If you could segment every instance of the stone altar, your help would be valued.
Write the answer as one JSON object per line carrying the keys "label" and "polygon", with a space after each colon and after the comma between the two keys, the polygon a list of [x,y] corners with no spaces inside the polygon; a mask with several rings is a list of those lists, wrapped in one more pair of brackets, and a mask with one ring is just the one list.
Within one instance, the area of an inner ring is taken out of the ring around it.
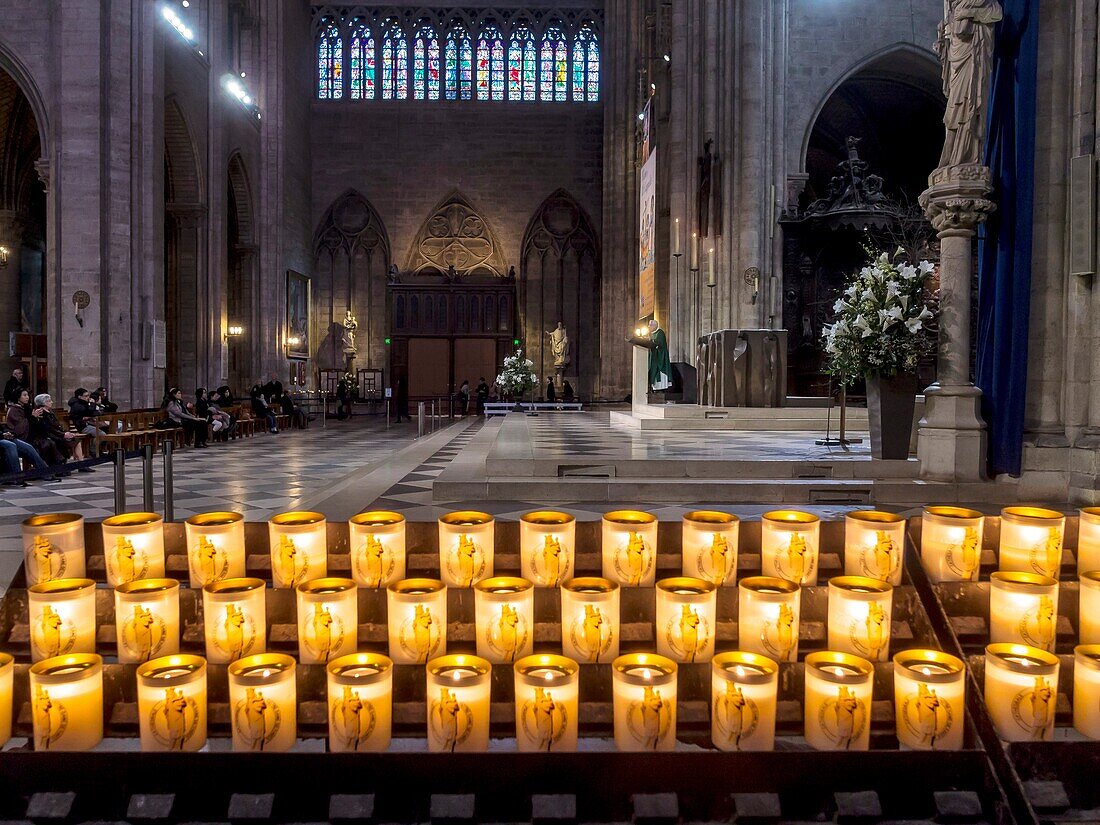
{"label": "stone altar", "polygon": [[698,338],[696,361],[700,405],[716,407],[781,407],[786,405],[787,367],[787,330],[754,329],[750,330],[727,329],[709,333]]}

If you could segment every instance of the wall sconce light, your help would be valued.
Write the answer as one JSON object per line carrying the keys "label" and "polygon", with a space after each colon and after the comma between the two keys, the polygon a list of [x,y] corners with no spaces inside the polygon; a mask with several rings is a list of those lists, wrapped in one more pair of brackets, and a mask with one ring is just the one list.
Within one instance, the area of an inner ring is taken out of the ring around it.
{"label": "wall sconce light", "polygon": [[243,335],[244,331],[244,327],[240,325],[228,325],[226,338],[239,337]]}
{"label": "wall sconce light", "polygon": [[10,252],[8,248],[4,246],[0,246],[0,268],[6,268],[8,264]]}
{"label": "wall sconce light", "polygon": [[295,347],[300,346],[301,342],[300,337],[296,336],[291,336],[287,338],[287,345],[290,347]]}
{"label": "wall sconce light", "polygon": [[75,311],[75,318],[81,328],[84,326],[83,310],[87,308],[90,304],[90,297],[89,293],[83,290],[78,290],[73,293],[72,300]]}

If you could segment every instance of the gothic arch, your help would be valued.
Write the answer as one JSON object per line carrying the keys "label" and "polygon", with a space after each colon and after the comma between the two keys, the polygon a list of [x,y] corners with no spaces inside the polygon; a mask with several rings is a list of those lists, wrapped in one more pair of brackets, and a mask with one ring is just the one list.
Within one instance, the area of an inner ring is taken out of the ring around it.
{"label": "gothic arch", "polygon": [[255,243],[254,232],[254,219],[253,204],[248,175],[241,155],[239,151],[234,151],[230,157],[228,164],[228,176],[231,198],[230,204],[234,210],[237,223],[238,243],[242,245],[250,245]]}
{"label": "gothic arch", "polygon": [[311,352],[320,369],[344,367],[344,358],[340,348],[341,322],[347,309],[351,309],[359,322],[357,367],[385,368],[386,302],[387,273],[391,264],[390,242],[383,221],[369,200],[356,190],[348,189],[334,200],[322,217],[314,237],[313,313],[314,329],[321,331]]}
{"label": "gothic arch", "polygon": [[166,100],[164,120],[166,177],[165,182],[165,202],[176,205],[197,205],[203,202],[203,188],[201,178],[201,167],[195,142],[185,116],[175,97],[170,97]]}
{"label": "gothic arch", "polygon": [[409,274],[442,276],[452,265],[460,276],[471,278],[504,277],[507,271],[506,262],[498,240],[487,222],[460,191],[454,190],[433,209],[418,232],[409,252],[405,269]]}
{"label": "gothic arch", "polygon": [[565,324],[571,340],[572,363],[566,368],[565,375],[573,380],[575,389],[587,396],[592,395],[598,370],[600,310],[599,301],[601,274],[599,240],[591,219],[571,194],[559,188],[545,199],[535,212],[526,229],[522,246],[520,289],[521,322],[529,356],[535,362],[537,375],[553,375],[553,361],[547,340],[547,332],[555,327],[559,320]]}

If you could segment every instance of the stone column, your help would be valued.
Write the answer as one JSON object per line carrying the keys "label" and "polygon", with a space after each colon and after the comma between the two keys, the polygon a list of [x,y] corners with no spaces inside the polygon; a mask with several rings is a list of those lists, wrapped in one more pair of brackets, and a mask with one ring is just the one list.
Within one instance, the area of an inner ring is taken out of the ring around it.
{"label": "stone column", "polygon": [[21,214],[8,210],[0,210],[0,246],[7,250],[6,260],[0,261],[0,281],[5,299],[0,302],[0,345],[6,358],[7,352],[8,332],[21,332],[21,253],[26,222]]}
{"label": "stone column", "polygon": [[970,301],[973,272],[972,242],[978,226],[997,207],[987,196],[992,190],[990,169],[977,165],[939,167],[929,178],[929,188],[920,196],[920,203],[941,240],[938,381],[925,390],[926,399],[925,416],[919,421],[918,450],[922,479],[940,481],[978,481],[983,479],[986,457],[986,426],[980,414],[981,391],[972,382],[970,376]]}

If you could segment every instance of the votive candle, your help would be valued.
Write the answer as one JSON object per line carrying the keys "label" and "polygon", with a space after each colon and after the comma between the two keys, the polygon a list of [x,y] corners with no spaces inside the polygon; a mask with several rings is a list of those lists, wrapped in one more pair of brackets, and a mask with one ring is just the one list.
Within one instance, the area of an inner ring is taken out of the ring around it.
{"label": "votive candle", "polygon": [[736,579],[738,555],[739,518],[731,514],[717,511],[691,511],[682,516],[682,575],[706,580],[718,586],[733,585]]}
{"label": "votive candle", "polygon": [[344,578],[324,577],[297,585],[297,613],[299,660],[301,664],[324,664],[336,658],[355,652],[358,641],[358,607],[356,583],[352,579]]}
{"label": "votive candle", "polygon": [[712,676],[711,739],[716,748],[725,751],[768,751],[774,749],[778,679],[778,665],[766,656],[744,651],[719,653],[712,660]]}
{"label": "votive candle", "polygon": [[274,588],[295,588],[301,583],[327,576],[327,526],[324,514],[308,511],[292,511],[273,516],[268,522],[272,577]]}
{"label": "votive candle", "polygon": [[455,654],[436,658],[427,663],[427,738],[429,752],[481,752],[487,750],[490,726],[490,696],[491,664],[481,657],[464,654]]}
{"label": "votive candle", "polygon": [[1093,571],[1100,570],[1100,507],[1088,507],[1079,509],[1079,526],[1077,552],[1077,569],[1079,575]]}
{"label": "votive candle", "polygon": [[296,662],[291,656],[274,653],[261,653],[240,659],[230,664],[228,670],[230,711],[232,730],[232,747],[234,751],[267,752],[280,752],[289,750],[296,742]]}
{"label": "votive candle", "polygon": [[440,563],[441,579],[447,586],[465,588],[471,587],[480,580],[492,576],[494,568],[494,539],[495,523],[491,514],[475,511],[458,511],[441,516],[438,521]]}
{"label": "votive candle", "polygon": [[606,663],[614,661],[619,656],[620,620],[620,589],[616,582],[600,577],[577,577],[563,583],[561,589],[561,628],[563,654],[583,664]]}
{"label": "votive candle", "polygon": [[739,583],[738,628],[738,650],[755,653],[781,662],[797,661],[799,640],[801,588],[797,583],[780,578],[765,576],[746,577]]}
{"label": "votive candle", "polygon": [[189,565],[190,587],[197,588],[223,579],[244,577],[246,572],[246,558],[243,514],[232,512],[211,512],[190,517],[184,522]]}
{"label": "votive candle", "polygon": [[190,655],[170,655],[146,662],[137,668],[138,711],[141,747],[142,751],[198,751],[205,745],[207,736],[207,686],[206,663],[202,657]]}
{"label": "votive candle", "polygon": [[533,587],[530,581],[520,578],[503,576],[483,579],[475,584],[475,619],[477,654],[494,664],[511,663],[520,658],[530,655],[533,650],[534,610]]}
{"label": "votive candle", "polygon": [[991,574],[990,591],[990,638],[992,643],[1013,643],[1027,645],[1049,651],[1054,651],[1058,610],[1058,582],[1050,577],[1032,573],[1012,572],[996,572]]}
{"label": "votive candle", "polygon": [[779,510],[765,513],[762,517],[761,534],[761,558],[762,574],[790,580],[805,586],[817,585],[818,578],[818,567],[820,520],[816,515],[793,510]]}
{"label": "votive candle", "polygon": [[14,658],[11,654],[0,652],[0,747],[11,738],[13,715]]}
{"label": "votive candle", "polygon": [[572,576],[574,562],[576,521],[571,514],[555,511],[534,511],[522,515],[520,521],[520,550],[522,575],[538,587],[555,587]]}
{"label": "votive candle", "polygon": [[83,578],[86,574],[84,527],[84,516],[68,513],[54,513],[32,516],[22,521],[22,531],[26,576],[28,585],[64,578]]}
{"label": "votive candle", "polygon": [[687,577],[673,577],[659,580],[656,584],[656,618],[655,622],[657,649],[659,654],[681,663],[690,663],[709,660],[714,654],[716,611],[716,585],[708,581]]}
{"label": "votive candle", "polygon": [[570,752],[576,750],[578,734],[578,664],[567,657],[549,654],[535,654],[520,659],[514,663],[515,720],[517,745],[520,752]]}
{"label": "votive candle", "polygon": [[617,749],[621,751],[671,751],[676,747],[677,664],[666,657],[650,653],[634,653],[620,656],[612,663],[614,737]]}
{"label": "votive candle", "polygon": [[838,651],[821,651],[808,654],[805,659],[805,689],[804,712],[805,737],[810,745],[818,750],[869,750],[869,742],[874,670],[870,662],[858,656]]}
{"label": "votive candle", "polygon": [[353,516],[348,522],[352,577],[360,587],[375,589],[385,588],[390,584],[405,577],[406,565],[406,519],[399,513],[388,511],[368,511]]}
{"label": "votive candle", "polygon": [[602,519],[602,567],[603,577],[616,582],[624,587],[653,586],[655,581],[658,523],[655,516],[646,512],[630,510],[607,512]]}
{"label": "votive candle", "polygon": [[229,663],[251,655],[264,652],[266,648],[266,584],[259,578],[243,577],[223,580],[206,585],[203,590],[204,635],[207,661],[216,664]]}
{"label": "votive candle", "polygon": [[979,575],[984,531],[984,515],[975,510],[950,506],[925,506],[922,511],[921,556],[924,569],[933,582],[956,581],[976,581]]}
{"label": "votive candle", "polygon": [[388,657],[374,653],[361,652],[342,656],[329,662],[327,670],[329,750],[333,752],[380,752],[388,749],[391,739],[393,662]]}
{"label": "votive candle", "polygon": [[165,576],[164,527],[162,516],[155,513],[128,513],[109,517],[101,523],[104,554],[108,584],[114,586],[140,579],[159,578]]}
{"label": "votive candle", "polygon": [[1087,645],[1100,644],[1100,569],[1081,574],[1079,581],[1079,606],[1078,639],[1081,644]]}
{"label": "votive candle", "polygon": [[70,653],[94,653],[96,648],[95,583],[89,578],[63,578],[40,583],[28,587],[28,615],[32,661],[36,662]]}
{"label": "votive candle", "polygon": [[1100,645],[1092,644],[1083,644],[1075,647],[1074,651],[1073,694],[1073,725],[1078,732],[1091,739],[1100,739]]}
{"label": "votive candle", "polygon": [[102,658],[94,653],[71,653],[39,661],[31,666],[29,672],[30,699],[33,731],[33,746],[36,751],[86,751],[98,745],[103,737],[103,687]]}
{"label": "votive candle", "polygon": [[999,554],[999,570],[1007,572],[1023,572],[1034,573],[1058,579],[1061,567],[1065,518],[1062,513],[1050,509],[1035,507],[1016,506],[1002,508]]}
{"label": "votive candle", "polygon": [[180,633],[179,581],[167,578],[147,578],[120,584],[115,588],[115,618],[118,659],[120,663],[137,663],[178,653]]}
{"label": "votive candle", "polygon": [[986,707],[1000,738],[1009,741],[1039,741],[1052,739],[1058,690],[1059,658],[1053,654],[1035,647],[1009,643],[997,643],[987,646],[985,655],[984,696]]}
{"label": "votive candle", "polygon": [[893,658],[895,718],[896,734],[902,749],[925,750],[959,750],[963,744],[966,672],[963,662],[955,656],[931,649],[912,649],[897,653]]}
{"label": "votive candle", "polygon": [[872,578],[859,576],[842,576],[829,579],[828,587],[828,645],[831,650],[853,654],[874,661],[887,661],[891,632],[893,585]]}
{"label": "votive candle", "polygon": [[390,659],[399,664],[424,664],[434,657],[445,653],[447,642],[447,587],[442,581],[423,578],[411,578],[396,582],[388,586],[388,634]]}
{"label": "votive candle", "polygon": [[886,582],[895,586],[901,583],[904,557],[906,520],[899,515],[880,511],[855,511],[845,514],[845,573],[851,576],[864,576]]}

